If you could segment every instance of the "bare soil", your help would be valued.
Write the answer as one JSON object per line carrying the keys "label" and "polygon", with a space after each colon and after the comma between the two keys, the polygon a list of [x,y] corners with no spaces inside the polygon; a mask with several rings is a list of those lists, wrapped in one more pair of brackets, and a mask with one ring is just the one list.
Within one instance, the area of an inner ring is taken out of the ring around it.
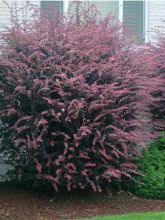
{"label": "bare soil", "polygon": [[103,215],[120,214],[132,212],[160,211],[165,211],[165,201],[140,199],[132,195],[129,195],[125,193],[121,193],[117,195],[107,194],[101,194],[85,193],[81,192],[71,194],[67,193],[58,193],[51,195],[47,194],[46,192],[42,194],[34,193],[29,192],[26,190],[16,188],[4,187],[0,187],[0,220],[53,220],[76,219],[84,217],[90,217],[98,215]]}

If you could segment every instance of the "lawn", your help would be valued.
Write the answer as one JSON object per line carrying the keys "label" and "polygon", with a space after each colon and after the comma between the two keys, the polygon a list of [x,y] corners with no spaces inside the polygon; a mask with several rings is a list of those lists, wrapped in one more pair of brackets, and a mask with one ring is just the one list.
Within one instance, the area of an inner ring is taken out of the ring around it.
{"label": "lawn", "polygon": [[[151,213],[137,214],[133,214],[135,213],[123,215],[107,216],[101,217],[101,216],[99,217],[91,218],[89,219],[91,220],[165,220],[165,212],[160,212],[156,213],[150,212]],[[88,219],[86,218],[87,219],[82,219],[85,220],[90,220]]]}

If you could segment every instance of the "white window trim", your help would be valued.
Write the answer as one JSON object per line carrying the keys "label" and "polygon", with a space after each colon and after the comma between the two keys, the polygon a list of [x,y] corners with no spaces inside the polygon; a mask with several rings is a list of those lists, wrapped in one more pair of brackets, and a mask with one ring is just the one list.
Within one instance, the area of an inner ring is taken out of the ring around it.
{"label": "white window trim", "polygon": [[145,0],[145,7],[144,5],[145,9],[144,12],[145,10],[145,15],[144,20],[145,18],[144,30],[145,38],[145,42],[149,42],[149,0]]}
{"label": "white window trim", "polygon": [[68,13],[69,1],[70,0],[63,0],[63,7],[64,5],[63,9],[63,13],[66,17]]}
{"label": "white window trim", "polygon": [[122,22],[123,22],[123,0],[119,0],[119,21]]}

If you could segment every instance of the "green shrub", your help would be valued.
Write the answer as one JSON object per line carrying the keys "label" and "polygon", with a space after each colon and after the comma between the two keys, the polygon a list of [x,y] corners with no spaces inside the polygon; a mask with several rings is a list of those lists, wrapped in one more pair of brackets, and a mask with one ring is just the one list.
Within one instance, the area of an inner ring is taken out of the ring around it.
{"label": "green shrub", "polygon": [[165,132],[163,132],[160,136],[160,137],[156,139],[153,143],[151,143],[150,147],[144,151],[142,155],[138,160],[138,164],[139,170],[142,175],[136,178],[137,181],[134,186],[135,193],[140,197],[149,198],[165,199]]}

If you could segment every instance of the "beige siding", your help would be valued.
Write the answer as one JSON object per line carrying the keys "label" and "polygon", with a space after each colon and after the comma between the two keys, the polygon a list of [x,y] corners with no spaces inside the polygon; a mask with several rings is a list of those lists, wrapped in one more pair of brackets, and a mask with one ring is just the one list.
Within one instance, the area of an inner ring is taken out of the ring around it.
{"label": "beige siding", "polygon": [[148,37],[149,41],[155,41],[156,39],[156,31],[164,31],[165,29],[165,22],[163,22],[163,20],[165,21],[165,1],[155,1],[151,0],[153,1],[149,1],[148,7],[148,28],[149,32],[148,33]]}
{"label": "beige siding", "polygon": [[[20,20],[24,17],[25,13],[25,8],[24,10],[27,1],[25,0],[11,0],[3,1],[5,0],[0,0],[0,30],[1,30],[5,29],[3,28],[9,25],[10,23],[11,9],[13,9],[13,13],[15,13],[15,8],[17,9],[17,13]],[[39,6],[40,4],[40,0],[30,0],[29,2],[35,6]],[[31,15],[29,13],[28,16],[30,20]],[[7,4],[5,3],[6,1],[7,3]]]}

